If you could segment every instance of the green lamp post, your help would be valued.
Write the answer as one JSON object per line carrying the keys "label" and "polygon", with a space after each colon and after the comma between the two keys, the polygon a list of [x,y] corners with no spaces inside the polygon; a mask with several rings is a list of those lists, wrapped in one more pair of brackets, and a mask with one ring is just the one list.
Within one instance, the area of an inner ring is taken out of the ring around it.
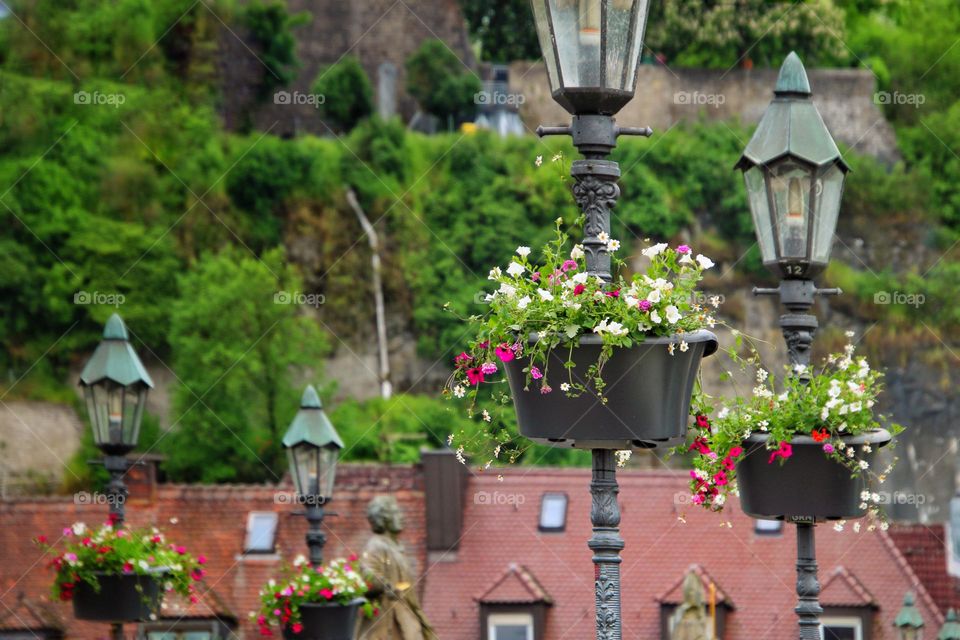
{"label": "green lamp post", "polygon": [[955,611],[952,607],[948,612],[944,623],[937,637],[937,640],[960,640],[960,622]]}
{"label": "green lamp post", "polygon": [[322,566],[322,550],[327,538],[321,529],[324,513],[323,507],[332,497],[337,462],[344,445],[323,409],[322,403],[313,385],[308,385],[303,394],[299,410],[283,438],[282,443],[288,454],[289,465],[296,492],[297,501],[305,506],[304,514],[309,524],[309,529],[306,538],[311,564],[316,567]]}
{"label": "green lamp post", "polygon": [[149,389],[153,388],[152,380],[130,343],[127,330],[119,315],[113,314],[106,323],[101,341],[82,370],[79,383],[83,389],[95,443],[104,456],[103,464],[112,477],[107,488],[110,507],[111,520],[117,528],[123,525],[124,518],[124,503],[128,492],[122,478],[130,466],[125,455],[136,447]]}
{"label": "green lamp post", "polygon": [[919,611],[915,605],[915,595],[911,592],[907,592],[904,597],[903,604],[894,621],[894,626],[898,629],[900,640],[922,640],[922,636],[924,621]]}

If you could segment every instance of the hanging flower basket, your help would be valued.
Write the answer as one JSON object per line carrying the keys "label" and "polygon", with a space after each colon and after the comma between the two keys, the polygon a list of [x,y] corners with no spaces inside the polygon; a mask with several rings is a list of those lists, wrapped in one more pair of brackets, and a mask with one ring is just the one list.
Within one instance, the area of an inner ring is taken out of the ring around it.
{"label": "hanging flower basket", "polygon": [[[506,363],[506,370],[516,410],[520,432],[525,437],[544,444],[569,447],[618,449],[649,448],[673,443],[685,437],[693,388],[703,357],[713,354],[718,348],[717,337],[709,331],[702,330],[674,337],[652,337],[630,347],[616,347],[603,367],[603,376],[608,385],[603,391],[604,403],[596,393],[586,392],[576,397],[559,394],[543,394],[536,385],[528,385],[526,371],[532,366],[528,358],[518,358]],[[550,368],[561,372],[568,355],[576,366],[571,370],[574,377],[583,376],[599,358],[603,342],[599,336],[583,336],[572,353],[561,347],[550,352]]]}
{"label": "hanging flower basket", "polygon": [[76,619],[107,622],[130,622],[146,620],[153,614],[159,611],[162,594],[159,581],[153,576],[130,574],[108,574],[100,572],[95,574],[99,585],[99,591],[89,584],[81,581],[77,585],[73,594],[73,603],[74,615]]}
{"label": "hanging flower basket", "polygon": [[[792,517],[811,518],[818,520],[836,520],[865,517],[868,509],[862,493],[868,490],[867,474],[852,476],[849,467],[824,454],[822,444],[809,436],[795,436],[790,443],[792,454],[784,463],[768,460],[774,454],[767,448],[768,434],[753,434],[743,442],[744,456],[737,462],[737,475],[739,482],[741,507],[746,514],[760,518],[788,519]],[[840,436],[837,440],[857,452],[855,458],[873,468],[879,448],[889,444],[893,436],[883,428],[852,436]],[[864,444],[869,449],[864,453]]]}
{"label": "hanging flower basket", "polygon": [[283,637],[289,640],[353,640],[356,636],[358,625],[358,615],[360,608],[366,600],[362,598],[358,598],[345,604],[333,602],[329,603],[304,603],[299,606],[300,614],[300,631],[296,632],[290,627],[284,628]]}

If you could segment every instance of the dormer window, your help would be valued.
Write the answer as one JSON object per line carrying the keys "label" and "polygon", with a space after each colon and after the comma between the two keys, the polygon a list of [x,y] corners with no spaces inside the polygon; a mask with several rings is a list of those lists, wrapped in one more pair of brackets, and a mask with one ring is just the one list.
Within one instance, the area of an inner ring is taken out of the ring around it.
{"label": "dormer window", "polygon": [[539,523],[539,530],[543,532],[561,532],[565,530],[566,516],[568,498],[566,494],[562,493],[545,493],[542,498],[541,503]]}
{"label": "dormer window", "polygon": [[248,516],[244,552],[258,554],[268,554],[275,552],[275,541],[278,519],[277,512],[250,512]]}

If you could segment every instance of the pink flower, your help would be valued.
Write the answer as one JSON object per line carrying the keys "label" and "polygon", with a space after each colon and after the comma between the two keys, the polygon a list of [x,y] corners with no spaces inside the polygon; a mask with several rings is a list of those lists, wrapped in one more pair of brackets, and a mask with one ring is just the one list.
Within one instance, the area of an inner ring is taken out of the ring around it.
{"label": "pink flower", "polygon": [[724,469],[731,471],[735,469],[735,462],[733,456],[728,456],[723,460],[721,464]]}
{"label": "pink flower", "polygon": [[534,282],[539,282],[540,278],[541,277],[539,272],[534,272],[531,276],[531,280]]}
{"label": "pink flower", "polygon": [[703,504],[703,503],[705,499],[703,494],[698,493],[698,494],[693,495],[692,500],[694,504],[699,505]]}
{"label": "pink flower", "polygon": [[467,369],[466,373],[469,383],[473,386],[475,386],[483,382],[484,382],[484,375],[481,369],[477,367]]}
{"label": "pink flower", "polygon": [[738,446],[732,447],[729,454],[731,458],[736,458],[740,456],[743,452],[743,451],[742,447]]}
{"label": "pink flower", "polygon": [[533,366],[530,371],[531,375],[533,379],[540,379],[543,377],[542,373],[537,367]]}
{"label": "pink flower", "polygon": [[652,303],[648,300],[645,299],[638,302],[638,308],[643,311],[649,311],[652,305]]}
{"label": "pink flower", "polygon": [[301,633],[303,629],[303,625],[300,623],[294,623],[292,626],[292,631],[296,634],[297,634]]}
{"label": "pink flower", "polygon": [[67,527],[68,528],[64,528],[62,532],[63,536],[68,537],[72,536],[73,532],[71,528]]}
{"label": "pink flower", "polygon": [[71,563],[76,562],[78,558],[76,554],[71,552],[64,554],[64,559]]}
{"label": "pink flower", "polygon": [[548,385],[543,385],[540,390],[540,393],[544,395],[548,394],[552,392],[552,388]]}
{"label": "pink flower", "polygon": [[334,593],[329,589],[324,588],[319,591],[320,594],[328,600],[332,599],[334,597]]}
{"label": "pink flower", "polygon": [[489,375],[497,372],[497,366],[491,362],[486,362],[481,367],[481,372],[486,375]]}
{"label": "pink flower", "polygon": [[615,298],[619,298],[620,292],[619,290],[615,290],[613,291],[604,292],[607,297]]}
{"label": "pink flower", "polygon": [[280,609],[276,609],[273,611],[273,615],[277,617],[279,617],[282,615],[282,611]]}
{"label": "pink flower", "polygon": [[676,250],[678,254],[688,254],[691,252],[691,248],[687,245],[683,244],[685,245],[679,245]]}
{"label": "pink flower", "polygon": [[503,362],[508,362],[513,360],[515,356],[514,352],[511,348],[507,343],[503,343],[495,348],[495,353],[499,359]]}
{"label": "pink flower", "polygon": [[792,445],[786,442],[781,442],[781,443],[777,451],[772,452],[768,461],[768,464],[772,464],[778,457],[785,460],[792,456]]}
{"label": "pink flower", "polygon": [[569,259],[562,264],[561,268],[564,273],[568,271],[577,269],[578,265],[576,261]]}
{"label": "pink flower", "polygon": [[835,450],[833,445],[829,443],[823,445],[823,450],[824,452],[829,454],[834,453]]}
{"label": "pink flower", "polygon": [[465,352],[463,352],[455,357],[455,365],[460,366],[470,362],[472,360],[472,356],[471,356]]}
{"label": "pink flower", "polygon": [[585,285],[581,284],[576,284],[573,291],[575,296],[576,295],[580,295],[584,292],[586,288]]}
{"label": "pink flower", "polygon": [[724,471],[721,471],[714,475],[714,483],[718,486],[724,486],[728,484],[728,479]]}
{"label": "pink flower", "polygon": [[202,565],[206,563],[207,562],[207,558],[203,555],[199,555],[197,559],[198,564]]}

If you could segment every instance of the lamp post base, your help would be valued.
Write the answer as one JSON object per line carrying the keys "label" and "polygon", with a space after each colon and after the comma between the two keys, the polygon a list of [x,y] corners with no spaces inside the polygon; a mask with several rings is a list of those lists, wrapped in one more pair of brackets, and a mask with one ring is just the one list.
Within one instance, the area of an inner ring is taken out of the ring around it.
{"label": "lamp post base", "polygon": [[817,574],[818,570],[815,552],[815,525],[813,519],[800,519],[795,519],[797,534],[797,584],[798,604],[795,610],[799,618],[800,640],[821,640],[820,615],[824,612],[818,600],[821,589]]}
{"label": "lamp post base", "polygon": [[592,453],[593,465],[591,487],[592,498],[591,519],[594,532],[587,545],[594,552],[595,576],[596,640],[621,640],[621,599],[620,552],[624,547],[624,542],[619,532],[620,514],[617,496],[619,490],[615,475],[616,471],[615,451],[606,449],[594,449]]}

